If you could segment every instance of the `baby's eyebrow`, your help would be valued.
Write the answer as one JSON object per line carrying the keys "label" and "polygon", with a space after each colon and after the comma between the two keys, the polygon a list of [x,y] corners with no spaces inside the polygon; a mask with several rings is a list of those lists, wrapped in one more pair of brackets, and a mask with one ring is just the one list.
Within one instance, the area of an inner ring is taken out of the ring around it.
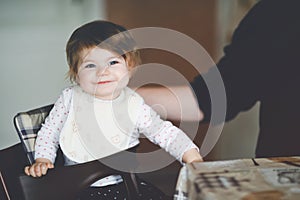
{"label": "baby's eyebrow", "polygon": [[88,59],[90,60],[83,60],[82,64],[83,63],[92,62],[95,62],[95,60],[94,60]]}
{"label": "baby's eyebrow", "polygon": [[[120,59],[120,56],[112,56],[110,57],[109,57],[102,61],[103,62],[108,62],[109,60],[116,59]],[[84,59],[82,63],[91,62],[98,62],[96,60],[92,59],[86,59],[85,61]]]}
{"label": "baby's eyebrow", "polygon": [[121,59],[121,56],[112,56],[107,59],[107,60],[116,59]]}

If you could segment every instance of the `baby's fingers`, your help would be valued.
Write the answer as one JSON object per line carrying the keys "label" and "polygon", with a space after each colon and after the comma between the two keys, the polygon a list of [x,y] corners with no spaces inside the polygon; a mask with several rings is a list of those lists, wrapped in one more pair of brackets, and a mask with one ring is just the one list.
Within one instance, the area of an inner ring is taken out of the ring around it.
{"label": "baby's fingers", "polygon": [[26,166],[24,170],[25,174],[29,176],[36,177],[36,172],[35,167],[37,167],[33,165],[31,166]]}
{"label": "baby's fingers", "polygon": [[49,169],[53,169],[54,167],[55,166],[51,163],[47,163],[48,170]]}
{"label": "baby's fingers", "polygon": [[45,175],[50,167],[52,166],[47,163],[43,163],[42,165],[41,163],[41,171],[42,175]]}
{"label": "baby's fingers", "polygon": [[29,171],[30,167],[28,166],[27,165],[24,169],[25,174],[29,176],[30,176],[30,172]]}
{"label": "baby's fingers", "polygon": [[35,164],[31,166],[29,172],[30,170],[30,175],[34,177],[38,177],[41,176],[41,172],[39,164]]}
{"label": "baby's fingers", "polygon": [[36,177],[41,177],[41,176],[46,174],[49,168],[50,169],[54,168],[54,165],[51,163],[41,162],[38,162],[34,163],[34,164],[30,166],[26,166],[24,169],[25,174],[29,176]]}
{"label": "baby's fingers", "polygon": [[38,163],[35,167],[35,171],[34,169],[35,174],[37,177],[41,177],[41,176],[46,174],[48,168],[46,163]]}

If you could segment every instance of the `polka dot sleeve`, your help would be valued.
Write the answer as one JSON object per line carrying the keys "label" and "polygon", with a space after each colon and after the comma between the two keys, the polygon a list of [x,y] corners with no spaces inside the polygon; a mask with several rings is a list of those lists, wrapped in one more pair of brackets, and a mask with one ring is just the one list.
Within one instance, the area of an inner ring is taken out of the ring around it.
{"label": "polka dot sleeve", "polygon": [[45,158],[49,159],[53,164],[56,157],[56,152],[58,148],[59,144],[59,140],[60,132],[63,127],[68,115],[71,102],[72,92],[72,88],[66,88],[55,103],[53,107],[45,121],[42,125],[42,127],[38,133],[35,146],[35,159],[40,158]]}
{"label": "polka dot sleeve", "polygon": [[199,151],[199,149],[185,133],[181,130],[172,124],[171,122],[162,120],[158,114],[149,106],[144,103],[142,107],[142,112],[140,113],[137,125],[139,132],[143,133],[150,141],[158,145],[164,149],[168,152],[179,161],[182,163],[182,158],[184,153],[190,149],[195,148]]}

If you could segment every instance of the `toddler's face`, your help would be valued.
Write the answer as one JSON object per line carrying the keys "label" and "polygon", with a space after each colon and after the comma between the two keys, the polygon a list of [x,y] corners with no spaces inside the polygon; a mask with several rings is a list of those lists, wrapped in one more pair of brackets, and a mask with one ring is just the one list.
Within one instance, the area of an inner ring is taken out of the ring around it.
{"label": "toddler's face", "polygon": [[100,99],[110,100],[114,99],[120,95],[122,89],[126,87],[129,81],[129,73],[126,61],[123,57],[118,55],[113,52],[97,47],[86,50],[82,53],[83,57],[82,62],[78,69],[77,82],[84,91]]}

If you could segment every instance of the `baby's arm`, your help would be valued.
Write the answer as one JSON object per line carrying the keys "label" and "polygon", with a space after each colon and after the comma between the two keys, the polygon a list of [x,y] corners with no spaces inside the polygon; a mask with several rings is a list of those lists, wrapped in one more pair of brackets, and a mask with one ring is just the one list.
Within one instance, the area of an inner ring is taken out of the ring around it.
{"label": "baby's arm", "polygon": [[25,174],[35,177],[39,177],[46,174],[48,170],[54,168],[53,164],[55,160],[56,156],[56,152],[58,148],[59,142],[59,136],[65,122],[67,118],[69,103],[70,105],[71,89],[67,88],[62,93],[47,117],[44,124],[42,124],[42,128],[38,132],[35,145],[35,163],[30,166],[26,166],[24,170]]}
{"label": "baby's arm", "polygon": [[54,167],[53,163],[49,160],[45,158],[37,158],[34,164],[30,166],[26,166],[24,170],[26,175],[35,177],[39,177],[46,174],[48,170],[54,168]]}
{"label": "baby's arm", "polygon": [[140,115],[138,122],[138,127],[139,131],[143,133],[151,142],[157,144],[168,152],[174,157],[181,162],[187,163],[199,161],[204,161],[198,151],[198,148],[188,136],[181,130],[172,124],[171,122],[162,120],[158,114],[152,109],[148,105],[144,104],[142,107],[143,112]]}

